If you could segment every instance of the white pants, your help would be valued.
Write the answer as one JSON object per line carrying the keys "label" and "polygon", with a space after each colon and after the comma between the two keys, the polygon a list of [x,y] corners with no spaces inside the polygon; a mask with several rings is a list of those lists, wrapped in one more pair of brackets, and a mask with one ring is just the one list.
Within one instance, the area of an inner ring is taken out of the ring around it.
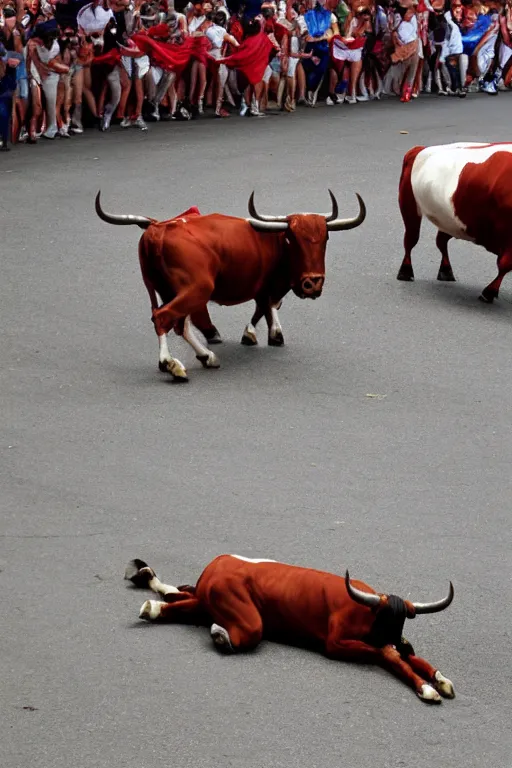
{"label": "white pants", "polygon": [[150,66],[150,61],[148,56],[145,55],[139,58],[134,58],[127,56],[122,56],[121,59],[122,64],[130,78],[134,75],[139,79],[141,79],[149,72]]}

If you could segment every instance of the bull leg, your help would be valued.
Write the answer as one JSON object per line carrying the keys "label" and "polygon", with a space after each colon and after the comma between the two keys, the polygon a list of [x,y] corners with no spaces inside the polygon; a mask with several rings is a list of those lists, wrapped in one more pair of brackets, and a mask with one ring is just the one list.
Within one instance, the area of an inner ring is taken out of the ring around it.
{"label": "bull leg", "polygon": [[284,343],[284,339],[281,325],[279,320],[278,311],[282,304],[281,300],[280,302],[265,305],[257,303],[255,311],[250,322],[244,330],[241,342],[242,344],[252,346],[258,344],[255,329],[258,322],[265,316],[269,330],[268,343],[271,346],[282,346]]}
{"label": "bull leg", "polygon": [[193,325],[200,330],[200,331],[205,337],[209,345],[222,343],[222,339],[218,330],[212,322],[206,305],[204,308],[192,314],[190,319]]}
{"label": "bull leg", "polygon": [[407,662],[411,668],[428,682],[432,684],[440,694],[446,698],[454,698],[455,694],[453,684],[450,680],[443,675],[440,671],[435,669],[429,662],[422,658],[415,655],[408,655]]}
{"label": "bull leg", "polygon": [[436,244],[442,255],[442,257],[437,279],[441,281],[455,281],[451,265],[449,258],[447,245],[452,236],[440,231],[438,231],[436,239]]}
{"label": "bull leg", "polygon": [[405,254],[396,279],[403,281],[414,281],[414,275],[411,258],[412,249],[415,247],[419,240],[421,224],[421,218],[416,210],[411,209],[406,212],[402,211],[405,226],[404,243]]}
{"label": "bull leg", "polygon": [[281,303],[276,307],[275,305],[271,305],[265,314],[269,331],[268,336],[268,346],[284,346],[284,339],[278,313],[278,309],[281,305]]}
{"label": "bull leg", "polygon": [[253,346],[258,344],[255,328],[257,324],[265,314],[265,310],[258,302],[256,305],[256,309],[250,321],[245,328],[242,336],[241,343],[247,346]]}
{"label": "bull leg", "polygon": [[480,299],[481,300],[487,303],[493,303],[494,299],[498,298],[499,291],[502,281],[506,274],[512,270],[512,250],[506,251],[498,258],[497,262],[498,270],[498,275],[482,292]]}
{"label": "bull leg", "polygon": [[149,589],[156,593],[164,596],[177,594],[181,594],[179,589],[173,586],[163,583],[157,576],[154,570],[143,561],[139,559],[134,559],[127,565],[124,578],[130,581],[137,587]]}
{"label": "bull leg", "polygon": [[209,622],[202,608],[199,599],[189,594],[183,593],[183,599],[176,599],[172,602],[164,602],[153,600],[146,600],[141,607],[139,614],[139,618],[149,621],[192,623],[201,626]]}
{"label": "bull leg", "polygon": [[160,346],[160,353],[159,366],[161,371],[170,372],[176,381],[188,381],[186,369],[179,360],[173,359],[170,355],[167,343],[167,333],[175,326],[194,313],[203,311],[209,300],[213,289],[213,281],[210,283],[196,284],[190,286],[176,295],[171,301],[158,308],[153,307],[152,317],[159,340]]}
{"label": "bull leg", "polygon": [[232,652],[254,649],[262,639],[263,631],[263,623],[260,614],[247,591],[240,587],[238,583],[234,584],[231,591],[227,582],[222,593],[216,593],[212,614],[215,623],[211,627],[211,636],[214,643],[220,650]]}
{"label": "bull leg", "polygon": [[192,347],[196,353],[197,358],[205,368],[220,368],[220,362],[213,352],[203,345],[195,333],[194,329],[189,316],[184,320],[183,337]]}
{"label": "bull leg", "polygon": [[376,648],[361,641],[355,640],[340,640],[328,638],[326,644],[326,655],[331,659],[377,664],[391,672],[414,690],[421,700],[431,703],[441,703],[441,697],[434,687],[417,674],[407,662],[402,659],[398,651],[392,646],[386,646],[382,648]]}
{"label": "bull leg", "polygon": [[167,334],[165,333],[158,336],[159,344],[159,367],[160,371],[170,373],[173,377],[175,381],[186,382],[188,378],[186,369],[178,359],[171,357],[167,341]]}

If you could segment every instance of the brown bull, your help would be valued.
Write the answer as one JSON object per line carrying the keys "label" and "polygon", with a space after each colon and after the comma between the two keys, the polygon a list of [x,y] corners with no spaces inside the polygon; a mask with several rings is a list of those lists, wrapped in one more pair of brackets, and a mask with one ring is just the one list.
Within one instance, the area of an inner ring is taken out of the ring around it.
{"label": "brown bull", "polygon": [[[200,215],[198,209],[191,209],[175,219],[161,222],[140,216],[116,215],[105,213],[100,206],[100,192],[96,199],[96,212],[101,219],[111,224],[134,224],[145,230],[139,242],[139,254],[142,276],[151,300],[152,316],[160,346],[159,369],[171,373],[175,380],[187,381],[187,373],[181,362],[170,355],[166,335],[173,329],[192,346],[203,366],[209,368],[219,367],[218,359],[197,336],[193,326],[198,328],[210,343],[219,343],[221,339],[209,316],[207,305],[209,301],[224,305],[236,305],[252,300],[256,301],[256,310],[242,337],[242,343],[252,345],[257,343],[255,325],[264,316],[269,329],[269,344],[279,346],[284,343],[277,312],[285,295],[291,290],[299,297],[315,299],[321,295],[325,277],[325,253],[329,232],[352,229],[362,224],[366,216],[365,202],[357,194],[360,209],[356,218],[338,219],[338,203],[330,190],[332,209],[330,214],[296,214],[278,217],[263,217],[256,212],[252,194],[249,203],[249,220],[218,214]],[[158,295],[163,303],[158,306]]]}
{"label": "brown bull", "polygon": [[446,609],[453,600],[454,592],[451,582],[448,596],[437,602],[415,603],[393,595],[379,594],[363,582],[350,580],[348,570],[345,578],[329,573],[267,560],[257,560],[234,555],[222,555],[217,557],[204,569],[195,586],[186,585],[175,587],[162,583],[155,573],[144,561],[134,560],[127,567],[125,577],[137,586],[151,589],[164,597],[164,602],[147,600],[140,610],[140,619],[170,621],[209,626],[214,644],[225,652],[243,651],[255,648],[263,637],[315,648],[334,659],[378,664],[391,672],[412,688],[422,700],[433,703],[441,702],[440,694],[449,699],[455,696],[452,683],[428,662],[415,654],[413,648],[402,636],[405,619],[424,613],[433,613]]}

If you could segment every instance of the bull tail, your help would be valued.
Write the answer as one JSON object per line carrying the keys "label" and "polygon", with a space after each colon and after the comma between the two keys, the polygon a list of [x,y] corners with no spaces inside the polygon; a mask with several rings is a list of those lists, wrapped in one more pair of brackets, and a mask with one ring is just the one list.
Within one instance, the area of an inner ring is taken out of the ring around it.
{"label": "bull tail", "polygon": [[153,224],[155,220],[146,217],[131,215],[116,215],[105,212],[101,207],[100,200],[100,190],[95,198],[95,209],[99,218],[108,223],[118,225],[136,225],[145,230],[152,224]]}

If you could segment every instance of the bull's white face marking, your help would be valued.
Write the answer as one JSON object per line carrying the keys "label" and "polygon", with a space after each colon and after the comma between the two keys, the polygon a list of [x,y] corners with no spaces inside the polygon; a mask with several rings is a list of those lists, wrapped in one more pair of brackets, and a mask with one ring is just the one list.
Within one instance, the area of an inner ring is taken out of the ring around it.
{"label": "bull's white face marking", "polygon": [[452,681],[447,678],[438,670],[435,674],[435,684],[437,689],[441,694],[447,698],[454,698],[455,694],[453,685]]}
{"label": "bull's white face marking", "polygon": [[225,651],[234,651],[230,639],[229,634],[226,629],[214,623],[211,627],[210,633],[213,641],[216,646]]}
{"label": "bull's white face marking", "polygon": [[429,147],[419,152],[414,162],[411,174],[411,183],[419,214],[427,218],[439,229],[455,238],[474,242],[473,238],[469,237],[466,231],[466,226],[455,214],[452,200],[458,185],[460,176],[467,163],[482,164],[498,151],[512,152],[512,144],[489,145],[484,143],[461,142],[453,144]]}
{"label": "bull's white face marking", "polygon": [[418,693],[419,698],[425,701],[436,703],[441,703],[441,698],[438,692],[429,684],[425,683],[421,687],[420,691]]}
{"label": "bull's white face marking", "polygon": [[158,601],[150,600],[146,600],[140,609],[139,618],[147,620],[155,620],[159,618],[161,614],[161,608],[167,605],[167,603]]}
{"label": "bull's white face marking", "polygon": [[184,324],[183,338],[191,345],[204,367],[209,368],[220,368],[220,363],[216,355],[204,345],[196,334],[194,327],[191,322],[189,317],[187,317]]}
{"label": "bull's white face marking", "polygon": [[270,559],[262,559],[250,558],[234,554],[230,555],[239,560],[246,562],[258,564],[256,563],[267,563],[272,562],[270,563],[277,562],[277,561]]}
{"label": "bull's white face marking", "polygon": [[269,333],[271,337],[275,338],[277,336],[282,334],[282,328],[279,319],[278,312],[276,307],[271,307],[271,324],[269,329]]}

